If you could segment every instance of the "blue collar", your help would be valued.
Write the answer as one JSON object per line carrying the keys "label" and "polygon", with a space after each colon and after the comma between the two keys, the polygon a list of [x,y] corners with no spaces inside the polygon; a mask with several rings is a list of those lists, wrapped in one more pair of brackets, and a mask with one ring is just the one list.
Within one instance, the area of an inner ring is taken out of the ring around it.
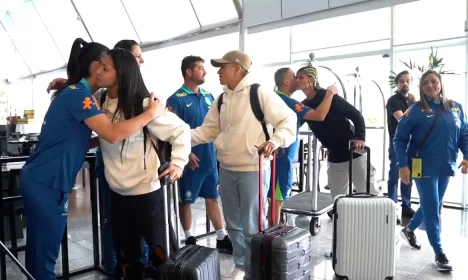
{"label": "blue collar", "polygon": [[[188,94],[197,94],[195,93],[186,86],[184,85],[182,85],[181,89]],[[205,95],[205,91],[201,88],[199,88],[199,92],[201,95]]]}
{"label": "blue collar", "polygon": [[84,86],[85,84],[86,90],[87,88],[90,92],[91,90],[91,88],[88,82],[85,78],[83,78],[80,80],[80,84],[81,82]]}

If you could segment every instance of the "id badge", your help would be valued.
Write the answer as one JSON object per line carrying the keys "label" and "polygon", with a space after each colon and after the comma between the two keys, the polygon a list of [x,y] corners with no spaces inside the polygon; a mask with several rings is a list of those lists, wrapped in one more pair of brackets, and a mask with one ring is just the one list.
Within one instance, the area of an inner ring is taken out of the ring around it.
{"label": "id badge", "polygon": [[422,178],[422,159],[420,158],[413,158],[412,161],[412,178]]}

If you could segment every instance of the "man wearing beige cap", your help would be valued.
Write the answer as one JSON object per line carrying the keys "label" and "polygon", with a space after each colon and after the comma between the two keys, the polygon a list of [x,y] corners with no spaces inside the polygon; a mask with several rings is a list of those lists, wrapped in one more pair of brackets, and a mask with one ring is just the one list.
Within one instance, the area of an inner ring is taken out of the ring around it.
{"label": "man wearing beige cap", "polygon": [[265,129],[271,137],[268,141],[261,124],[254,115],[250,102],[250,90],[254,82],[249,72],[252,63],[250,57],[241,51],[230,51],[220,59],[211,60],[212,66],[220,68],[218,72],[221,84],[225,86],[222,102],[218,108],[219,97],[215,99],[202,125],[192,131],[192,146],[214,141],[220,166],[220,192],[227,231],[231,237],[234,249],[233,254],[236,268],[229,279],[250,279],[251,237],[259,231],[259,177],[258,150],[262,151],[264,158],[262,169],[263,181],[263,194],[262,227],[265,228],[266,198],[270,183],[270,163],[268,159],[274,150],[280,147],[289,147],[296,139],[296,127],[297,119],[296,115],[281,99],[278,95],[260,86],[257,90],[258,100],[267,125]]}

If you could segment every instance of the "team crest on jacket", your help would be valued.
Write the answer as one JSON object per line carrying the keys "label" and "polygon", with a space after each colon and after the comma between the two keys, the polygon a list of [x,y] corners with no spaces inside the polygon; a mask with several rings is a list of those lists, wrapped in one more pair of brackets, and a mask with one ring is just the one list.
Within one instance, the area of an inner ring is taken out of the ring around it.
{"label": "team crest on jacket", "polygon": [[208,97],[206,97],[204,98],[206,103],[209,105],[213,104],[212,103],[211,99]]}

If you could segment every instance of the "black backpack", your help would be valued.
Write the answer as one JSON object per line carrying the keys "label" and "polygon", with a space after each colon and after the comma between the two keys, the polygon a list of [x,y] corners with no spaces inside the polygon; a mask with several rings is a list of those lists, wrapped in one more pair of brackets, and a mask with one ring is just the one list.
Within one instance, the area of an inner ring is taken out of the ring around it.
{"label": "black backpack", "polygon": [[[171,147],[170,143],[162,141],[158,139],[156,145],[153,140],[150,136],[151,144],[155,150],[159,159],[161,167],[164,163],[165,163],[170,161],[171,153]],[[147,138],[149,136],[149,132],[146,126],[143,127],[144,141],[144,152],[146,152],[146,148]],[[101,107],[101,108],[105,101],[107,93],[107,90],[101,94],[99,102]],[[145,171],[146,169],[146,160],[144,155],[144,161]]]}
{"label": "black backpack", "polygon": [[[256,83],[251,85],[250,90],[250,100],[251,108],[257,120],[261,123],[263,131],[265,135],[266,141],[270,141],[270,136],[267,127],[266,123],[264,119],[264,115],[262,110],[260,104],[258,93],[259,84]],[[223,97],[224,93],[222,93],[219,98],[218,101],[217,105],[218,109],[218,112],[220,112],[222,104],[223,104]]]}

